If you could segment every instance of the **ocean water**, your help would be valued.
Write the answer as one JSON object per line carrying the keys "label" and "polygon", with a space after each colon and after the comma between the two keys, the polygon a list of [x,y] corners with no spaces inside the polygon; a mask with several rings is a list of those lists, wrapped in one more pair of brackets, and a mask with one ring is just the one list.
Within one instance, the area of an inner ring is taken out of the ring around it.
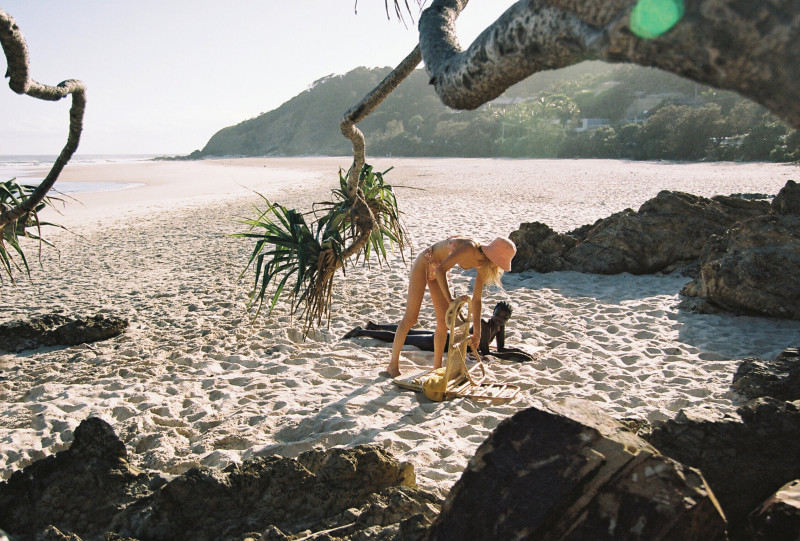
{"label": "ocean water", "polygon": [[[21,184],[28,185],[36,185],[44,179],[57,157],[56,155],[0,155],[0,181],[4,181],[14,178]],[[142,185],[138,183],[104,182],[72,182],[58,181],[54,188],[56,193],[71,194],[128,189]],[[151,160],[158,155],[84,155],[76,154],[68,163],[74,165],[85,165],[115,163],[130,163]]]}

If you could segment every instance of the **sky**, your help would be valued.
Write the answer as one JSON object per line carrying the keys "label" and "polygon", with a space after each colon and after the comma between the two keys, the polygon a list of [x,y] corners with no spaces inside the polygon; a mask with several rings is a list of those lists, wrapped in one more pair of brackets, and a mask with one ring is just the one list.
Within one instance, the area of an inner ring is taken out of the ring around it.
{"label": "sky", "polygon": [[[415,19],[405,14],[405,24],[393,14],[388,18],[383,0],[321,0],[0,0],[0,8],[12,16],[22,31],[29,50],[31,78],[41,83],[54,85],[66,79],[79,79],[87,85],[87,107],[78,154],[141,154],[184,155],[201,148],[220,129],[273,110],[327,75],[345,73],[357,67],[395,67],[418,43],[416,2],[409,0]],[[52,103],[14,94],[5,78],[0,88],[0,155],[58,155],[66,140],[70,97]],[[516,0],[471,0],[459,18],[457,32],[464,48]],[[341,103],[342,114],[355,103]]]}

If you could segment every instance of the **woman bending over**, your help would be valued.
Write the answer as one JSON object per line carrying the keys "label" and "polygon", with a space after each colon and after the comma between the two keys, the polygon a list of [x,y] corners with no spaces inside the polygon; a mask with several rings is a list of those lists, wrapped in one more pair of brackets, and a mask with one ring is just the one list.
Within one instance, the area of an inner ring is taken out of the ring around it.
{"label": "woman bending over", "polygon": [[430,291],[436,318],[436,328],[434,334],[434,369],[441,367],[448,329],[445,319],[445,314],[452,300],[448,278],[448,271],[457,264],[464,270],[475,268],[477,272],[474,284],[472,297],[473,329],[472,344],[477,350],[481,337],[481,301],[484,284],[500,284],[500,279],[503,271],[510,271],[512,259],[517,251],[514,243],[508,239],[498,237],[486,246],[482,246],[471,239],[463,237],[452,237],[436,243],[421,253],[414,261],[411,267],[405,313],[397,328],[388,369],[390,376],[395,377],[400,375],[399,362],[400,354],[407,335],[412,326],[416,324],[426,288]]}

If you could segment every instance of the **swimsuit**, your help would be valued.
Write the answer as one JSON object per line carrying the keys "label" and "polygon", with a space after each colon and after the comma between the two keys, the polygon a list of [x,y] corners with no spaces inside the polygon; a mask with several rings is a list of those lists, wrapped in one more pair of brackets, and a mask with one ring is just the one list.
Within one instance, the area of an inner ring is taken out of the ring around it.
{"label": "swimsuit", "polygon": [[[433,256],[433,245],[423,252],[423,256],[427,263],[426,272],[428,281],[436,281],[436,277],[435,270],[441,265],[441,261],[435,260]],[[448,238],[449,241],[447,247],[449,251],[446,257],[453,253],[455,249],[455,240],[462,237],[453,236]]]}

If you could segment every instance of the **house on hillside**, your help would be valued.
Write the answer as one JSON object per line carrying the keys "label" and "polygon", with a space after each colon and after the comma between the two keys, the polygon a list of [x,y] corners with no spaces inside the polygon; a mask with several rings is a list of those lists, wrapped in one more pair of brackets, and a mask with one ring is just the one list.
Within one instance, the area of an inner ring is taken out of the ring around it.
{"label": "house on hillside", "polygon": [[583,132],[599,128],[599,127],[606,126],[610,124],[610,120],[602,118],[581,118],[580,120],[581,124],[577,127],[575,129],[576,132]]}

